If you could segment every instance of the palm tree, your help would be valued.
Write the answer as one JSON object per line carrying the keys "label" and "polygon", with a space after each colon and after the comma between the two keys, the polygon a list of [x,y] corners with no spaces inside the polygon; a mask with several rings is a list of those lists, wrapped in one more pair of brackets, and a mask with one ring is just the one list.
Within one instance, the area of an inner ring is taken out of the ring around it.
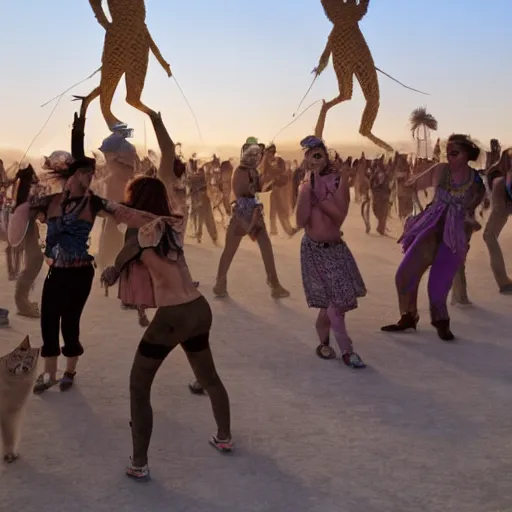
{"label": "palm tree", "polygon": [[[438,122],[431,114],[427,112],[426,107],[418,107],[411,114],[409,120],[410,127],[413,138],[417,141],[417,154],[419,157],[421,141],[425,143],[425,157],[428,158],[428,151],[430,131],[437,131],[438,126]],[[420,137],[422,133],[423,138]]]}

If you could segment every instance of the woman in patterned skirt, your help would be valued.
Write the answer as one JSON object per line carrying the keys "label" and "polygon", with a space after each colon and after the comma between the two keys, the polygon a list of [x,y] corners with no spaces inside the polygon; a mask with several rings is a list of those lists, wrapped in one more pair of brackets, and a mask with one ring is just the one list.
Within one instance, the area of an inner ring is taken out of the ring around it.
{"label": "woman in patterned skirt", "polygon": [[299,190],[296,215],[297,225],[305,230],[301,245],[301,264],[303,285],[308,306],[320,309],[316,323],[316,329],[321,342],[316,355],[327,360],[335,357],[335,351],[330,347],[329,336],[332,327],[341,352],[342,361],[351,368],[364,368],[365,364],[355,351],[345,325],[345,313],[357,307],[357,299],[366,295],[366,288],[352,253],[342,238],[340,230],[348,212],[350,199],[348,175],[349,169],[342,164],[338,170],[330,160],[327,149],[321,140],[311,135],[300,142],[305,151],[304,164],[308,172]]}

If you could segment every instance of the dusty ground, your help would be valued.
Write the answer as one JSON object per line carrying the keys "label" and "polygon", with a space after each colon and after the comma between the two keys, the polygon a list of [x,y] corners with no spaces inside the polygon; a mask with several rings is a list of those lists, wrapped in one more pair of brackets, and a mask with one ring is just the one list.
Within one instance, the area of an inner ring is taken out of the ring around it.
{"label": "dusty ground", "polygon": [[[344,230],[366,280],[369,293],[348,321],[357,348],[370,367],[355,372],[334,361],[322,361],[315,356],[314,311],[307,310],[302,293],[298,252],[300,239],[275,239],[275,250],[282,283],[292,291],[292,298],[276,303],[270,298],[256,244],[245,242],[236,258],[229,280],[231,299],[213,300],[211,290],[220,251],[208,244],[187,246],[188,261],[214,311],[213,348],[218,368],[231,396],[236,454],[222,457],[206,443],[214,427],[208,399],[191,395],[186,386],[192,376],[181,349],[172,354],[157,376],[153,391],[155,425],[150,457],[153,481],[143,485],[126,479],[123,470],[130,454],[130,441],[127,379],[135,348],[142,334],[133,312],[121,311],[116,298],[105,298],[97,283],[82,318],[84,354],[75,388],[65,395],[53,390],[40,397],[31,397],[22,443],[23,458],[13,466],[0,468],[0,510],[22,512],[111,512],[168,512],[476,512],[512,511],[512,415],[509,402],[512,391],[510,332],[510,297],[500,296],[493,281],[481,235],[476,236],[469,255],[468,274],[473,310],[452,310],[453,328],[460,341],[447,345],[439,340],[428,323],[426,295],[422,290],[420,331],[416,334],[384,335],[378,327],[398,318],[393,277],[401,252],[394,239],[365,234],[354,207]],[[0,288],[0,305],[12,309],[11,328],[0,331],[0,352],[7,352],[28,332],[40,344],[39,323],[14,315],[12,282]],[[511,229],[503,235],[503,248],[512,256]],[[42,275],[34,296],[40,296]]]}

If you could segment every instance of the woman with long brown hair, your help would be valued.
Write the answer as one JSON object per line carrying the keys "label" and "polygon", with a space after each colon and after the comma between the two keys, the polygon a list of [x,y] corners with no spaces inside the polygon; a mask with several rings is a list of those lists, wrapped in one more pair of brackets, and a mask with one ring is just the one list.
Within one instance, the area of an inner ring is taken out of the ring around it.
{"label": "woman with long brown hair", "polygon": [[[147,309],[156,308],[154,293],[151,284],[151,277],[146,266],[138,260],[134,260],[127,265],[120,274],[118,297],[123,305],[137,310],[139,323],[142,327],[146,327],[150,324],[146,314]],[[158,216],[167,217],[171,216],[167,195],[158,190],[161,185],[155,185],[154,178],[146,176],[139,176],[130,181],[125,190],[124,205],[138,210],[149,211]],[[128,228],[125,235],[125,245],[133,237],[137,237],[138,229]],[[158,180],[163,186],[162,182]]]}
{"label": "woman with long brown hair", "polygon": [[141,262],[141,269],[129,275],[129,279],[134,281],[130,286],[139,291],[139,296],[144,302],[153,295],[157,311],[141,339],[134,360],[130,376],[131,423],[133,446],[132,464],[125,469],[128,476],[141,481],[149,480],[148,453],[152,432],[153,416],[150,400],[151,388],[157,372],[169,353],[180,344],[183,348],[199,384],[208,392],[218,430],[210,438],[210,444],[221,452],[233,451],[230,426],[230,408],[228,394],[216,370],[209,342],[212,314],[209,304],[199,291],[192,280],[183,251],[180,234],[184,228],[184,216],[171,214],[168,198],[164,184],[156,178],[140,177],[129,183],[126,191],[127,203],[151,214],[163,216],[132,234],[116,259],[115,265],[106,269],[101,276],[105,286],[113,286],[125,268],[135,262]]}

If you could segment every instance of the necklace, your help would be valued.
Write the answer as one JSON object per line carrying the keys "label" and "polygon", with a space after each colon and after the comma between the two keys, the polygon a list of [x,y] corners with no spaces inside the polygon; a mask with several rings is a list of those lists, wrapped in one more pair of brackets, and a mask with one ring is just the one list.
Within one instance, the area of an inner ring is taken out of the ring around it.
{"label": "necklace", "polygon": [[468,179],[464,182],[460,184],[457,184],[453,182],[451,169],[447,174],[446,187],[448,192],[452,197],[456,197],[458,198],[463,197],[472,186],[473,184],[473,172],[470,172]]}

